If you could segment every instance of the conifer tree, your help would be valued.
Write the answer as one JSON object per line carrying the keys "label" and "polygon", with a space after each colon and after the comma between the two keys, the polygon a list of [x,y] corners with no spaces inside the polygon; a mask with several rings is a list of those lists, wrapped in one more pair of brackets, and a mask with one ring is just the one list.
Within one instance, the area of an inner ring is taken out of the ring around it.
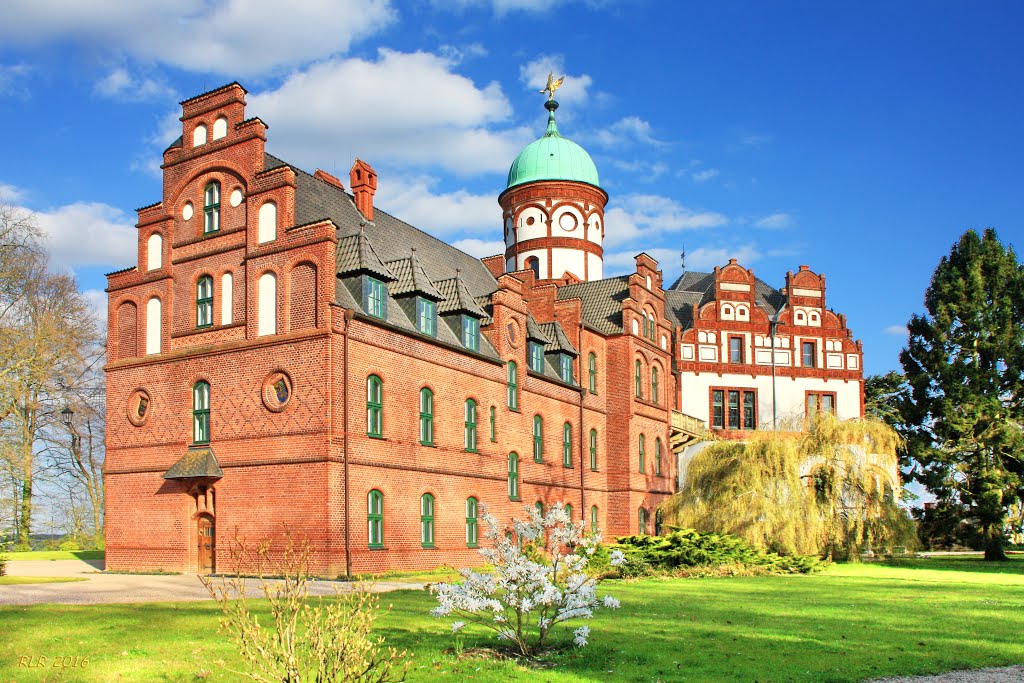
{"label": "conifer tree", "polygon": [[941,500],[968,506],[983,532],[986,560],[1003,560],[1004,525],[1009,506],[1021,498],[1024,450],[1024,273],[1013,250],[1002,245],[993,229],[986,229],[981,237],[973,229],[966,232],[937,266],[925,295],[926,315],[913,315],[908,325],[909,340],[900,357],[910,389],[910,399],[904,406],[904,419],[910,456],[920,464],[914,476]]}

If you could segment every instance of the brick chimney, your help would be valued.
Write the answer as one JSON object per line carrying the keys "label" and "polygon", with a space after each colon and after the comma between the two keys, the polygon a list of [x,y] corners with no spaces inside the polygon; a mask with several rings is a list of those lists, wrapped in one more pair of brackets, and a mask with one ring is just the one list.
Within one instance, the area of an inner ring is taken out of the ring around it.
{"label": "brick chimney", "polygon": [[354,197],[356,207],[368,222],[373,220],[373,198],[377,185],[377,175],[370,165],[357,158],[350,172],[350,184]]}

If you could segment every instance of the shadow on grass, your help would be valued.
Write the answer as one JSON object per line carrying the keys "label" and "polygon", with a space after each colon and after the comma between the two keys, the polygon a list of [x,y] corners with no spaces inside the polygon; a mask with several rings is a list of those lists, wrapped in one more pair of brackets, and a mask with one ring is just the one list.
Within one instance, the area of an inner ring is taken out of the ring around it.
{"label": "shadow on grass", "polygon": [[1024,575],[1024,555],[1011,555],[1007,561],[986,561],[980,556],[913,558],[895,558],[882,561],[877,564],[884,566],[911,569],[920,569],[940,571],[958,571],[965,572]]}

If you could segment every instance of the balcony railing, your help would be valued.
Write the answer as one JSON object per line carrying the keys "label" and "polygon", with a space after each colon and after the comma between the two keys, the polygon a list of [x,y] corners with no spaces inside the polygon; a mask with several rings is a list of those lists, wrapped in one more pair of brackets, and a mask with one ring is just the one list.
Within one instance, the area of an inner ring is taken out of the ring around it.
{"label": "balcony railing", "polygon": [[671,441],[673,448],[677,450],[690,443],[707,439],[708,435],[706,423],[698,418],[672,410],[671,415]]}

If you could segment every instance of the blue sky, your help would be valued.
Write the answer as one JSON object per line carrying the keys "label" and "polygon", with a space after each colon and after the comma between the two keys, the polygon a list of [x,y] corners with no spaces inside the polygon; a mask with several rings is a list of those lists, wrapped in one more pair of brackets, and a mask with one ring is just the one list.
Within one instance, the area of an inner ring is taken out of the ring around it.
{"label": "blue sky", "polygon": [[909,315],[919,310],[933,268],[966,228],[995,226],[1004,241],[1024,249],[1024,40],[1024,5],[1017,3],[636,2],[549,0],[363,0],[133,2],[5,1],[0,34],[0,124],[6,132],[0,157],[0,200],[31,209],[48,234],[55,267],[73,270],[97,307],[105,305],[103,273],[135,261],[134,209],[160,200],[160,153],[179,133],[180,100],[236,79],[249,90],[247,113],[269,123],[268,150],[310,171],[320,167],[344,178],[356,155],[374,165],[379,175],[378,206],[479,256],[500,252],[501,221],[496,199],[517,150],[544,132],[541,88],[549,69],[567,75],[558,115],[561,132],[591,152],[610,198],[606,223],[606,274],[624,273],[640,250],[658,258],[670,282],[678,273],[682,247],[691,270],[708,270],[733,256],[775,287],[801,263],[827,275],[828,305],[847,315],[855,336],[865,342],[865,369],[870,373],[896,369]]}

